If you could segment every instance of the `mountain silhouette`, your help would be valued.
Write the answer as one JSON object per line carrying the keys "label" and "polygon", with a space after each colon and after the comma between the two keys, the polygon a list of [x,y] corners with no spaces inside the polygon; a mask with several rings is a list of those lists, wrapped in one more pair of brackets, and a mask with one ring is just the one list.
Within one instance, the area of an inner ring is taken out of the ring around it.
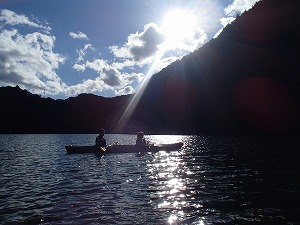
{"label": "mountain silhouette", "polygon": [[264,0],[258,3],[250,10],[238,18],[231,24],[226,27],[220,35],[198,50],[166,68],[152,78],[140,102],[140,108],[147,109],[143,112],[147,114],[146,110],[151,108],[153,119],[147,116],[143,117],[143,121],[149,120],[146,124],[168,131],[185,131],[189,133],[212,134],[278,134],[299,132],[299,89],[300,85],[299,70],[299,25],[300,21],[299,14],[299,1]]}
{"label": "mountain silhouette", "polygon": [[[96,133],[100,127],[104,127],[109,132],[120,132],[133,133],[140,130],[150,133],[221,135],[241,135],[254,134],[258,135],[299,134],[300,129],[299,106],[300,101],[299,46],[299,16],[300,2],[295,0],[264,0],[259,2],[250,10],[241,15],[231,24],[227,26],[217,38],[213,39],[202,47],[179,61],[175,62],[152,77],[132,112],[128,113],[125,108],[137,97],[132,95],[109,98],[100,97],[90,94],[84,94],[64,100],[54,100],[50,98],[43,98],[16,87],[0,87],[1,121],[0,133]],[[121,127],[117,125],[123,123]]]}
{"label": "mountain silhouette", "polygon": [[76,97],[72,97],[65,100],[54,100],[50,98],[43,98],[37,95],[31,93],[18,87],[0,87],[1,122],[0,133],[97,133],[100,127],[110,128],[111,124],[122,110],[126,103],[129,96],[122,96],[109,99],[91,94],[81,94]]}

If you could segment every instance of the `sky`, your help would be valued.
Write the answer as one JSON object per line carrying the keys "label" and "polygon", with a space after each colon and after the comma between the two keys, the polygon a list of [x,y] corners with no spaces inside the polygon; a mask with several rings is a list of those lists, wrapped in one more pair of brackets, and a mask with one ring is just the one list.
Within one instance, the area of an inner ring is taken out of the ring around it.
{"label": "sky", "polygon": [[198,49],[213,38],[217,37],[224,27],[233,21],[237,15],[251,9],[258,0],[114,0],[0,0],[0,86],[18,86],[35,94],[56,99],[64,99],[84,93],[90,93],[106,97],[111,97],[136,93],[146,80],[173,62]]}

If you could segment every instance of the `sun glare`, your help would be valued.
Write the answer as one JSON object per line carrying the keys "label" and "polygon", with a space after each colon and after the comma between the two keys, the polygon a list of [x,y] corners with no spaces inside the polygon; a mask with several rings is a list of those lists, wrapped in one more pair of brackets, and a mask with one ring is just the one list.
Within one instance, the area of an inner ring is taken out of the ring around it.
{"label": "sun glare", "polygon": [[186,38],[192,35],[195,27],[196,25],[196,18],[194,15],[187,11],[182,9],[176,9],[169,12],[165,15],[161,29],[165,36],[168,41],[172,40],[181,41],[185,38]]}
{"label": "sun glare", "polygon": [[174,9],[166,14],[162,24],[160,30],[165,36],[166,40],[158,52],[157,52],[152,64],[143,81],[132,98],[131,98],[123,112],[117,122],[115,127],[116,131],[122,131],[125,127],[137,105],[145,90],[149,82],[151,77],[157,68],[166,50],[175,49],[183,45],[186,38],[192,37],[195,30],[196,24],[196,16],[190,12],[186,10],[182,9]]}

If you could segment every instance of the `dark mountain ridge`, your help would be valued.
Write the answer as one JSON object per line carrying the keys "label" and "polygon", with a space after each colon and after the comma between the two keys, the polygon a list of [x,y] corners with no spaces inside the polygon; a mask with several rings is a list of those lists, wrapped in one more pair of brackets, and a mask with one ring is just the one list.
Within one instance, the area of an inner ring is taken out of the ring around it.
{"label": "dark mountain ridge", "polygon": [[110,128],[110,124],[119,113],[125,105],[129,96],[124,96],[116,97],[111,99],[98,96],[91,94],[81,94],[76,97],[71,97],[65,100],[56,100],[49,98],[43,98],[38,95],[32,94],[26,90],[23,90],[18,87],[0,87],[1,121],[0,133],[94,133],[98,132],[99,127],[105,127]]}
{"label": "dark mountain ridge", "polygon": [[[300,85],[299,70],[299,33],[298,29],[300,20],[299,15],[299,2],[293,1],[264,0],[256,4],[253,9],[246,12],[234,22],[226,27],[220,35],[198,50],[166,68],[153,77],[140,103],[144,109],[152,105],[167,106],[165,110],[161,110],[160,107],[153,109],[153,114],[158,115],[156,119],[162,123],[164,128],[192,131],[196,133],[213,134],[286,134],[299,133],[299,100],[300,94],[299,89]],[[155,89],[155,97],[153,93]]]}
{"label": "dark mountain ridge", "polygon": [[240,16],[231,24],[226,27],[220,35],[193,53],[174,63],[152,77],[133,113],[124,126],[118,128],[117,123],[133,96],[124,96],[112,98],[105,98],[89,94],[84,94],[64,100],[55,100],[38,96],[21,89],[8,87],[0,88],[1,120],[0,133],[96,133],[101,126],[110,132],[135,132],[141,129],[149,133],[178,133],[214,135],[281,134],[299,134],[300,130],[299,105],[300,94],[299,53],[299,2],[294,0],[263,0],[255,5],[252,9]]}

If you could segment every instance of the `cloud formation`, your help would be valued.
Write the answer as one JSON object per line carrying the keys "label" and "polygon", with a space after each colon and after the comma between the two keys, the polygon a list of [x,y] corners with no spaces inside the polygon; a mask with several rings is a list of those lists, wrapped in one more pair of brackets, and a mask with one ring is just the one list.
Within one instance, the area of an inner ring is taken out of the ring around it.
{"label": "cloud formation", "polygon": [[135,93],[134,92],[134,88],[130,86],[128,86],[124,87],[124,88],[119,90],[119,91],[116,92],[116,95],[120,96],[123,95],[127,95]]}
{"label": "cloud formation", "polygon": [[219,20],[221,24],[223,27],[215,34],[214,38],[218,37],[219,35],[227,25],[231,23],[235,20],[237,15],[240,15],[251,8],[258,2],[262,0],[234,0],[231,4],[224,9],[224,11],[227,16],[220,19]]}
{"label": "cloud formation", "polygon": [[79,31],[77,34],[73,32],[70,32],[69,34],[73,39],[77,39],[88,40],[88,39],[87,35]]}
{"label": "cloud formation", "polygon": [[185,51],[188,53],[195,51],[198,48],[204,44],[207,39],[207,35],[203,29],[199,28],[194,28],[193,33],[191,33],[191,35],[184,38],[183,41],[177,43],[175,48],[173,47],[172,49],[177,49]]}
{"label": "cloud formation", "polygon": [[[73,68],[80,72],[86,71],[86,69],[90,69],[96,72],[99,76],[94,81],[90,80],[85,84],[97,83],[93,87],[100,85],[99,80],[101,80],[101,90],[113,90],[117,96],[118,95],[133,93],[135,89],[130,85],[133,83],[140,83],[145,76],[143,73],[136,73],[134,72],[126,73],[122,71],[127,70],[135,71],[135,67],[141,67],[145,65],[152,67],[152,73],[158,72],[163,68],[182,57],[182,50],[187,54],[193,51],[205,42],[207,38],[206,33],[201,29],[195,28],[193,35],[184,39],[181,44],[176,47],[167,45],[165,45],[166,38],[165,37],[160,30],[159,26],[153,23],[150,23],[144,26],[144,30],[141,32],[137,32],[128,36],[126,43],[121,46],[110,46],[109,48],[112,54],[116,57],[117,61],[110,63],[102,59],[96,59],[93,61],[88,61],[84,62],[84,57],[79,57],[79,59],[76,64],[74,64]],[[179,56],[170,56],[170,51],[178,48],[181,51]],[[84,85],[73,86],[72,89],[73,93],[77,93],[76,88],[77,86],[81,91]],[[88,48],[88,44],[78,53],[83,56]],[[155,61],[155,68],[152,66]]]}
{"label": "cloud formation", "polygon": [[97,59],[93,61],[87,61],[83,64],[76,64],[72,67],[83,73],[86,69],[90,69],[96,72],[99,75],[96,79],[83,82],[83,84],[75,85],[69,88],[72,90],[72,94],[78,94],[85,90],[85,92],[89,92],[91,90],[91,86],[94,88],[98,88],[97,91],[110,90],[114,91],[115,95],[124,94],[126,91],[132,93],[133,87],[129,85],[135,82],[139,83],[144,79],[144,74],[140,73],[125,73],[121,71],[114,67],[114,64],[110,65],[106,60],[101,59]]}
{"label": "cloud formation", "polygon": [[227,25],[233,22],[236,18],[234,17],[224,17],[218,20],[220,21],[220,22],[223,27],[215,34],[214,38],[217,38],[219,35]]}
{"label": "cloud formation", "polygon": [[45,31],[49,31],[52,29],[49,27],[44,25],[39,21],[35,22],[31,21],[28,17],[22,14],[17,14],[14,12],[6,9],[2,9],[0,12],[0,22],[2,26],[1,27],[5,25],[14,25],[12,26],[19,25],[25,25],[33,27],[42,29]]}
{"label": "cloud formation", "polygon": [[[146,74],[154,74],[173,62],[194,51],[203,45],[207,40],[207,35],[204,30],[198,27],[193,27],[190,32],[181,38],[172,37],[163,31],[163,27],[154,23],[150,23],[144,26],[144,29],[128,35],[127,39],[121,44],[109,46],[105,49],[111,56],[105,54],[105,59],[101,58],[99,52],[92,43],[74,47],[75,56],[70,53],[65,53],[68,57],[54,51],[55,43],[57,38],[50,33],[51,29],[45,21],[42,22],[37,19],[5,9],[0,11],[0,84],[2,86],[8,85],[13,86],[17,85],[34,93],[52,95],[59,94],[65,96],[76,95],[83,92],[88,93],[107,91],[113,92],[116,95],[130,94],[134,92],[134,87],[138,87],[144,78]],[[63,74],[66,78],[68,75],[68,85],[62,80],[58,73],[62,66],[69,66],[71,62],[74,73]],[[65,38],[70,38],[88,41],[89,39],[85,33],[79,31],[77,32],[69,32]],[[84,75],[83,80],[74,82],[79,77],[73,78],[79,74]],[[76,44],[83,42],[75,42]],[[70,76],[74,76],[70,80]]]}
{"label": "cloud formation", "polygon": [[84,58],[87,53],[87,52],[89,49],[93,51],[95,51],[95,48],[91,45],[93,44],[86,44],[82,49],[78,50],[77,49],[78,55],[78,57],[76,61],[79,62],[85,61],[84,60]]}
{"label": "cloud formation", "polygon": [[[129,73],[121,72],[122,69],[134,66],[131,60],[122,63],[116,62],[110,64],[106,60],[100,59],[95,59],[91,61],[85,61],[85,57],[88,51],[96,51],[92,44],[87,44],[77,51],[78,57],[72,68],[83,73],[87,68],[94,71],[99,75],[94,79],[90,79],[84,80],[80,83],[68,86],[64,83],[56,72],[59,68],[67,59],[66,57],[53,51],[56,38],[47,32],[51,30],[37,21],[34,22],[29,18],[24,15],[20,15],[8,10],[1,10],[0,17],[0,27],[4,29],[0,33],[0,86],[13,86],[18,85],[22,88],[25,88],[33,93],[54,95],[61,94],[68,96],[75,95],[85,92],[86,93],[101,92],[107,90],[111,90],[117,95],[133,93],[134,89],[131,84],[135,82],[140,83],[145,75],[141,73]],[[23,34],[15,28],[11,29],[10,28],[18,25],[29,26],[37,29],[37,31],[32,33]],[[69,34],[72,38],[88,40],[87,35],[81,32],[76,33],[70,32]]]}
{"label": "cloud formation", "polygon": [[256,3],[260,1],[261,0],[234,0],[232,4],[231,4],[227,7],[226,7],[224,11],[225,11],[226,15],[231,16],[236,16],[237,14],[241,14],[246,11],[253,7]]}
{"label": "cloud formation", "polygon": [[151,23],[144,26],[144,31],[140,33],[136,32],[135,34],[130,34],[127,39],[127,41],[122,47],[114,46],[110,46],[109,48],[114,55],[119,58],[129,58],[133,59],[136,63],[141,63],[149,61],[155,55],[159,49],[158,46],[164,42],[165,38],[163,34],[159,30],[157,24]]}
{"label": "cloud formation", "polygon": [[[165,37],[165,36],[158,25],[154,23],[150,23],[146,25],[145,24],[144,29],[141,33],[137,32],[128,36],[127,41],[124,45],[120,47],[115,45],[109,47],[110,51],[117,58],[129,59],[123,62],[128,65],[133,66],[135,65],[142,66],[146,64],[152,64],[159,56],[161,61],[165,63],[156,64],[159,66],[153,70],[157,72],[159,71],[157,68],[163,68],[161,65],[167,66],[166,62],[172,63],[176,60],[181,58],[185,55],[194,51],[202,45],[204,44],[207,39],[207,35],[202,29],[195,27],[192,33],[188,36],[181,40],[173,40],[171,41]],[[180,51],[180,56],[174,56],[176,49],[179,53]],[[166,56],[172,52],[173,56]]]}
{"label": "cloud formation", "polygon": [[[9,10],[1,10],[0,15],[0,25],[3,29],[0,33],[0,86],[8,85],[12,86],[17,85],[30,91],[41,94],[41,93],[56,94],[62,92],[66,85],[62,81],[54,70],[58,69],[60,64],[64,63],[65,59],[62,55],[53,52],[55,37],[48,34],[49,29],[41,24],[32,21],[27,17],[23,15],[19,15]],[[11,26],[14,25],[28,25],[28,26],[41,29],[39,31],[25,34],[21,34],[17,29],[5,29],[5,26]]]}
{"label": "cloud formation", "polygon": [[151,24],[146,25],[143,32],[139,34],[135,35],[131,35],[129,38],[131,39],[132,45],[129,45],[129,51],[134,59],[135,61],[139,61],[154,55],[158,50],[158,45],[162,44],[164,42],[165,38],[158,30],[158,26],[155,24],[151,23]]}

